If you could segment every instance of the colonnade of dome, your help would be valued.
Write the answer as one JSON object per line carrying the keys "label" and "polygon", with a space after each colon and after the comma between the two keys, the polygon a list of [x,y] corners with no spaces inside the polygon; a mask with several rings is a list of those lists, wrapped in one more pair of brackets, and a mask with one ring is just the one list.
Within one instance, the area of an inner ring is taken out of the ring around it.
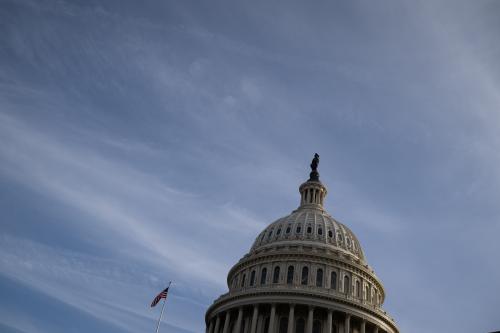
{"label": "colonnade of dome", "polygon": [[327,193],[326,187],[320,182],[317,170],[313,169],[309,180],[300,186],[301,199],[299,208],[289,215],[272,223],[258,235],[250,251],[230,270],[227,280],[229,292],[219,297],[208,309],[206,315],[206,333],[361,333],[374,332],[399,333],[394,321],[381,307],[385,298],[385,290],[372,269],[366,262],[360,243],[350,229],[330,216],[323,208],[323,201]]}

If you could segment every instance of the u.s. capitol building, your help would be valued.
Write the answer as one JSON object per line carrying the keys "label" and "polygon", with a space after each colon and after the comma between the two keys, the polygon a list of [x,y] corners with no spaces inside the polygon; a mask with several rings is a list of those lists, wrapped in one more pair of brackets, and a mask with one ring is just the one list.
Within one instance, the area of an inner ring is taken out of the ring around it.
{"label": "u.s. capitol building", "polygon": [[328,189],[320,182],[318,170],[319,156],[315,155],[311,165],[310,178],[299,187],[301,198],[299,207],[289,215],[274,221],[258,235],[249,252],[232,267],[227,276],[229,292],[219,297],[206,312],[206,331],[210,333],[400,333],[394,321],[381,307],[385,298],[385,291],[381,282],[367,263],[359,241],[349,228],[336,220],[325,211],[323,204]]}

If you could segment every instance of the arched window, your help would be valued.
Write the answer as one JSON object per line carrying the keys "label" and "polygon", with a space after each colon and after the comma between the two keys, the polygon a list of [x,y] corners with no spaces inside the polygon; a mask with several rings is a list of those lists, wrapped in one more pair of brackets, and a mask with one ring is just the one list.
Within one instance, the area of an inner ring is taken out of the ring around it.
{"label": "arched window", "polygon": [[235,277],[233,278],[232,285],[234,289],[237,285],[238,277],[236,274]]}
{"label": "arched window", "polygon": [[308,277],[309,271],[308,267],[303,267],[302,271],[301,282],[302,285],[307,285],[308,283]]}
{"label": "arched window", "polygon": [[270,318],[268,317],[265,318],[264,327],[264,331],[262,332],[268,332],[269,330]]}
{"label": "arched window", "polygon": [[287,284],[293,284],[294,274],[294,266],[290,266],[288,267],[287,276]]}
{"label": "arched window", "polygon": [[324,229],[320,228],[318,230],[318,235],[322,236],[321,235],[323,234],[323,230]]}
{"label": "arched window", "polygon": [[281,317],[279,324],[279,328],[278,332],[281,333],[287,333],[288,327],[288,317]]}
{"label": "arched window", "polygon": [[350,290],[350,280],[348,276],[344,276],[344,292],[347,294],[349,294]]}
{"label": "arched window", "polygon": [[357,279],[356,282],[356,295],[359,299],[361,295],[361,293],[360,283]]}
{"label": "arched window", "polygon": [[279,229],[278,227],[277,234],[278,235],[282,234],[281,233],[281,229],[282,231],[281,226]]}
{"label": "arched window", "polygon": [[305,320],[302,318],[298,318],[296,322],[296,328],[295,332],[298,333],[305,333]]}
{"label": "arched window", "polygon": [[323,270],[320,268],[318,268],[316,274],[316,286],[318,287],[322,287],[323,285]]}
{"label": "arched window", "polygon": [[260,283],[261,285],[265,285],[267,276],[267,268],[263,268],[261,272],[261,276]]}
{"label": "arched window", "polygon": [[251,273],[250,280],[250,286],[254,286],[255,282],[255,271],[254,269]]}
{"label": "arched window", "polygon": [[298,225],[296,228],[296,232],[297,234],[301,232],[301,225]]}
{"label": "arched window", "polygon": [[273,279],[273,283],[277,283],[279,282],[280,268],[281,267],[277,266],[274,268]]}
{"label": "arched window", "polygon": [[313,227],[309,226],[307,228],[307,233],[310,234],[312,233],[312,228]]}
{"label": "arched window", "polygon": [[321,321],[317,320],[316,319],[313,323],[313,328],[312,333],[321,333]]}
{"label": "arched window", "polygon": [[243,274],[242,277],[241,283],[241,287],[244,287],[245,286],[246,274]]}
{"label": "arched window", "polygon": [[286,229],[286,234],[289,234],[291,230],[291,228],[289,225]]}
{"label": "arched window", "polygon": [[270,239],[272,235],[273,231],[272,229],[271,229],[268,234],[268,239]]}
{"label": "arched window", "polygon": [[330,287],[332,289],[337,289],[337,276],[336,272],[331,272]]}
{"label": "arched window", "polygon": [[333,237],[333,233],[330,229],[328,232],[328,237],[331,238]]}

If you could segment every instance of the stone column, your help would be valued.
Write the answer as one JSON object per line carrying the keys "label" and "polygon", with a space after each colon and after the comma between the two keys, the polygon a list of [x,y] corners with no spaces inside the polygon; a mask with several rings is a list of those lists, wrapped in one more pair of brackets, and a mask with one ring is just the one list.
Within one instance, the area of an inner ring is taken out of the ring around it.
{"label": "stone column", "polygon": [[351,316],[350,314],[346,314],[344,327],[345,333],[350,333],[350,320]]}
{"label": "stone column", "polygon": [[271,306],[271,310],[269,322],[269,329],[268,333],[274,333],[275,316],[276,314],[276,305],[274,302]]}
{"label": "stone column", "polygon": [[309,308],[307,324],[306,333],[312,333],[313,326],[314,312],[314,307],[310,306]]}
{"label": "stone column", "polygon": [[229,326],[231,317],[230,315],[230,311],[229,309],[226,313],[226,316],[224,324],[223,333],[229,333]]}
{"label": "stone column", "polygon": [[366,329],[366,320],[363,319],[361,323],[360,333],[365,333]]}
{"label": "stone column", "polygon": [[[333,317],[333,310],[329,309],[328,308],[327,321],[326,333],[332,333],[332,327]],[[333,333],[337,333],[335,332],[333,332]]]}
{"label": "stone column", "polygon": [[214,325],[213,320],[210,320],[208,327],[208,328],[207,332],[209,333],[213,333]]}
{"label": "stone column", "polygon": [[243,309],[244,308],[240,307],[238,313],[237,321],[236,324],[235,329],[235,333],[239,333],[241,332],[241,328],[243,313]]}
{"label": "stone column", "polygon": [[253,314],[252,318],[251,327],[250,333],[256,333],[257,323],[259,311],[258,309],[258,305],[255,305],[254,307]]}
{"label": "stone column", "polygon": [[294,319],[294,312],[295,304],[290,304],[289,314],[288,321],[288,326],[287,333],[293,333]]}
{"label": "stone column", "polygon": [[374,333],[378,333],[379,331],[379,327],[376,325],[373,331]]}
{"label": "stone column", "polygon": [[219,333],[220,329],[220,316],[218,315],[217,314],[215,326],[214,333]]}

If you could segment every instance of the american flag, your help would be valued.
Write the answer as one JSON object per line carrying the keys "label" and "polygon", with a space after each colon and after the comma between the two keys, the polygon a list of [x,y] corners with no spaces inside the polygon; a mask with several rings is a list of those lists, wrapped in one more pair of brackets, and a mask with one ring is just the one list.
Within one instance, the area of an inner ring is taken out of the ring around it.
{"label": "american flag", "polygon": [[152,300],[151,307],[152,307],[156,306],[161,299],[164,298],[166,299],[169,288],[168,286],[166,289],[165,289],[156,296],[153,301]]}

